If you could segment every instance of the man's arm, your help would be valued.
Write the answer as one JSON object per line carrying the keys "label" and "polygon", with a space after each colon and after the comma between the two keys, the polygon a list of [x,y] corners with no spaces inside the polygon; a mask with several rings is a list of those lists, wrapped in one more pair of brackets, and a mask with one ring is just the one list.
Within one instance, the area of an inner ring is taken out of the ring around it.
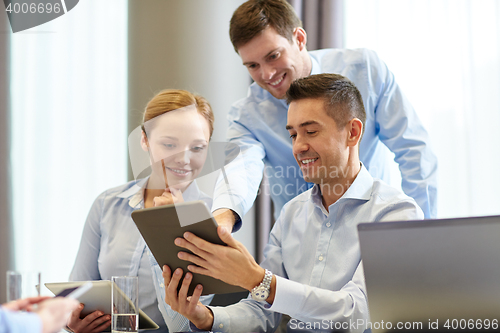
{"label": "man's arm", "polygon": [[178,257],[183,260],[196,264],[188,266],[188,270],[192,272],[210,276],[223,281],[229,284],[239,286],[250,291],[263,280],[265,272],[264,268],[260,267],[245,247],[228,233],[226,228],[219,227],[218,232],[220,239],[228,246],[222,246],[210,243],[200,238],[189,232],[184,232],[184,238],[176,238],[175,244],[192,252],[195,255],[185,252],[179,252]]}
{"label": "man's arm", "polygon": [[5,333],[12,333],[16,332],[21,333],[42,333],[42,323],[40,317],[34,313],[29,313],[9,311],[5,310],[2,305],[0,308],[0,332]]}
{"label": "man's arm", "polygon": [[[232,106],[228,116],[229,124],[227,135],[229,143],[236,145],[240,149],[240,154],[230,163],[224,167],[224,171],[217,180],[213,196],[214,200],[212,208],[216,221],[220,224],[225,225],[234,224],[234,231],[237,231],[241,225],[239,222],[252,206],[254,202],[263,176],[264,164],[263,160],[266,154],[263,146],[252,133],[250,129],[238,122],[239,115],[244,112],[245,105]],[[215,214],[221,209],[231,209],[237,216],[236,220],[231,221],[231,215],[226,215],[218,217]]]}
{"label": "man's arm", "polygon": [[369,319],[368,305],[367,301],[363,270],[361,262],[360,262],[351,280],[338,290],[329,290],[311,286],[277,276],[276,298],[269,310],[284,313],[297,320],[305,322],[324,322],[329,321],[349,324],[349,332],[362,332],[366,329],[361,323],[365,324]]}
{"label": "man's arm", "polygon": [[241,219],[236,212],[230,209],[224,208],[220,208],[213,212],[213,214],[214,218],[219,226],[222,226],[231,233],[235,224],[242,222],[241,221]]}
{"label": "man's arm", "polygon": [[[200,251],[190,240],[198,244],[203,243],[211,253],[218,252],[210,256],[217,259],[214,263],[213,270],[224,276],[222,280],[228,283],[241,286],[249,291],[261,283],[266,271],[258,265],[244,246],[233,238],[226,228],[218,227],[219,237],[229,246],[219,246],[205,241],[188,232],[184,233],[187,239],[179,238],[175,240],[176,245],[190,249],[201,255]],[[192,279],[192,273],[187,272],[183,280],[181,281],[183,273],[181,268],[176,269],[172,274],[168,266],[163,266],[163,275],[166,287],[165,296],[165,301],[173,310],[178,312],[190,320],[198,329],[210,331],[214,323],[214,313],[207,307],[202,305],[199,301],[203,286],[198,285],[191,297],[187,298],[187,292]],[[242,316],[254,322],[250,308],[239,309]],[[194,262],[195,257],[185,252],[179,252],[179,258]],[[267,301],[273,301],[276,277],[273,277],[271,294]],[[195,265],[189,265],[188,270],[196,271]],[[205,268],[204,274],[219,278],[217,274],[208,274]],[[248,331],[249,327],[242,325],[241,329]],[[182,284],[181,289],[177,292],[178,284]],[[204,253],[209,256],[209,251]]]}
{"label": "man's arm", "polygon": [[427,132],[414,109],[396,82],[393,75],[384,62],[380,60],[374,52],[368,51],[369,63],[374,65],[368,68],[374,89],[378,97],[375,109],[375,122],[380,127],[379,138],[395,155],[395,161],[398,163],[402,178],[402,188],[404,192],[415,200],[422,209],[426,218],[436,218],[437,212],[437,158],[431,149],[429,136]]}
{"label": "man's arm", "polygon": [[[270,311],[287,314],[294,318],[305,321],[320,321],[325,320],[354,322],[360,319],[368,321],[368,312],[363,272],[360,263],[358,268],[349,282],[339,290],[329,290],[311,286],[297,282],[275,275],[272,281],[270,295],[266,301]],[[184,239],[177,239],[176,244],[191,251],[194,255],[183,252],[179,252],[179,258],[195,263],[187,267],[191,272],[207,275],[231,284],[240,286],[250,291],[263,280],[265,270],[254,261],[242,244],[233,239],[223,228],[219,228],[219,237],[229,246],[222,246],[209,243],[190,233],[185,233]],[[274,267],[280,264],[276,261],[279,256],[272,254],[280,251],[279,241],[272,233],[270,242],[266,248],[266,260],[262,263]],[[206,329],[212,327],[198,325],[214,324],[214,315],[207,309],[201,319],[192,322],[200,329]],[[235,320],[230,308],[227,312],[234,322]],[[260,320],[261,315],[253,318],[256,323]],[[237,314],[241,312],[241,308],[234,307]],[[251,311],[251,304],[249,304],[246,310]],[[359,327],[358,331],[363,331],[364,327]],[[181,272],[175,272],[181,277]],[[264,325],[262,322],[255,325]],[[246,302],[251,303],[251,299]]]}
{"label": "man's arm", "polygon": [[[174,310],[180,313],[191,321],[198,328],[204,330],[211,330],[214,323],[214,314],[211,309],[204,306],[198,302],[198,298],[195,294],[187,300],[187,293],[188,287],[192,279],[191,273],[186,273],[186,277],[181,282],[182,272],[179,268],[172,275],[168,267],[164,266],[163,275],[166,287],[165,298],[165,302]],[[237,304],[223,308],[218,307],[213,310],[224,310],[230,308],[232,309],[231,321],[235,323],[231,328],[228,324],[226,328],[222,323],[218,323],[214,330],[231,332],[268,331],[275,327],[279,322],[280,314],[270,312],[265,310],[265,306],[266,302],[256,302],[251,299],[246,299]],[[248,265],[256,272],[252,273],[247,272],[236,274],[236,279],[242,278],[240,283],[247,286],[248,289],[255,287],[262,281],[264,274],[264,269],[257,265],[252,257],[241,243],[234,240],[224,227],[217,229],[222,240],[232,245],[223,247],[229,250],[228,257],[222,256],[227,263],[231,262],[231,271],[235,264],[234,262],[228,260],[229,257],[233,258],[237,266],[240,263],[242,267]],[[279,274],[283,274],[282,270],[277,267],[283,267],[279,263],[274,267],[268,267]],[[188,241],[178,238],[175,243],[180,244]],[[181,291],[177,294],[177,287],[179,283],[182,283]],[[221,320],[226,321],[226,316],[222,312]],[[233,282],[233,284],[238,284],[238,282]],[[271,302],[272,295],[269,299]]]}
{"label": "man's arm", "polygon": [[[12,332],[36,332],[49,333],[58,331],[65,325],[68,318],[71,313],[79,304],[76,300],[69,298],[55,297],[57,298],[37,297],[32,297],[11,302],[4,304],[0,310],[0,328],[5,329],[7,333]],[[16,312],[22,310],[33,311],[33,313]],[[32,309],[34,304],[38,305],[37,309]]]}

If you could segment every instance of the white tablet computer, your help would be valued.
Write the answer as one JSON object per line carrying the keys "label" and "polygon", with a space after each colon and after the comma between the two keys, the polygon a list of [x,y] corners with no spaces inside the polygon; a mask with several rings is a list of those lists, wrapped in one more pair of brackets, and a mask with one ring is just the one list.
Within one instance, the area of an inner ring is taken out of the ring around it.
{"label": "white tablet computer", "polygon": [[[217,224],[212,215],[203,201],[195,201],[177,204],[143,209],[134,211],[131,216],[160,267],[167,264],[173,272],[178,267],[183,269],[184,273],[188,272],[187,267],[191,263],[179,259],[177,255],[180,251],[190,252],[187,250],[179,247],[174,244],[174,240],[179,237],[183,237],[184,232],[189,231],[201,238],[215,244],[226,245],[220,239],[217,233]],[[231,293],[245,291],[242,287],[230,285],[224,282],[205,275],[193,274],[193,278],[188,295],[192,295],[194,288],[200,283],[203,287],[202,295]]]}
{"label": "white tablet computer", "polygon": [[[86,305],[82,311],[82,318],[98,309],[106,314],[111,314],[111,289],[112,283],[108,280],[99,280],[97,281],[91,281],[92,287],[89,291],[79,297],[78,301]],[[68,288],[78,287],[85,284],[89,281],[76,281],[72,282],[45,283],[45,286],[56,295]],[[139,329],[144,330],[154,330],[160,327],[145,313],[139,309]],[[116,284],[114,288],[118,288]]]}

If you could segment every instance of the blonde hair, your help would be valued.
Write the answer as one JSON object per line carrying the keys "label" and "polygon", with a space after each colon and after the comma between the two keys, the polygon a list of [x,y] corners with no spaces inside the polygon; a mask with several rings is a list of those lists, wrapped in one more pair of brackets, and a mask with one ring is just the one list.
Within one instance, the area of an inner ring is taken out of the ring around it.
{"label": "blonde hair", "polygon": [[156,117],[157,117],[171,111],[192,105],[196,106],[198,113],[204,117],[207,121],[209,126],[210,137],[212,136],[213,130],[214,116],[212,108],[206,99],[201,96],[193,94],[185,90],[175,89],[167,89],[160,92],[151,99],[146,106],[144,111],[142,129],[147,136],[144,124]]}

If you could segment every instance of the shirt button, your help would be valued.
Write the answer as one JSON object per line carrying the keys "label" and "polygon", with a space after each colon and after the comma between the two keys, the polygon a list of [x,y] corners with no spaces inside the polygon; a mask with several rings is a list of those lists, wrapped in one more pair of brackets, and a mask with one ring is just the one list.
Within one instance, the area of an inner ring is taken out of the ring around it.
{"label": "shirt button", "polygon": [[323,261],[324,257],[321,255],[318,257],[319,261]]}
{"label": "shirt button", "polygon": [[327,227],[331,227],[331,223],[329,221],[326,225]]}
{"label": "shirt button", "polygon": [[164,284],[162,283],[161,282],[159,286],[162,288],[164,287]]}
{"label": "shirt button", "polygon": [[219,323],[219,328],[221,328],[222,329],[224,325],[221,323],[220,325]]}

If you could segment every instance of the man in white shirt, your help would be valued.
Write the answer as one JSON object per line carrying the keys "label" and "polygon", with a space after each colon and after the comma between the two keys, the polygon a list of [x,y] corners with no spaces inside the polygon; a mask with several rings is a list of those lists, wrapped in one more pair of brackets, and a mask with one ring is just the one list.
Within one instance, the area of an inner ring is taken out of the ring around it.
{"label": "man in white shirt", "polygon": [[[271,331],[279,325],[281,314],[287,314],[292,318],[288,324],[289,330],[327,331],[343,329],[356,332],[365,330],[365,323],[369,320],[364,279],[356,227],[361,222],[423,219],[423,212],[412,198],[371,176],[359,159],[359,146],[366,117],[360,93],[351,81],[337,74],[320,74],[299,79],[292,83],[286,97],[290,103],[286,128],[292,140],[293,154],[305,180],[316,185],[285,204],[274,226],[264,253],[264,260],[259,266],[242,244],[234,240],[225,227],[218,227],[219,236],[228,246],[213,245],[189,233],[175,240],[177,245],[194,253],[180,252],[179,258],[197,264],[188,266],[189,271],[181,283],[182,271],[179,267],[172,274],[167,266],[162,267],[166,288],[165,301],[174,310],[188,318],[198,329],[231,332]],[[187,292],[192,276],[190,272],[208,275],[234,285],[238,285],[250,291],[251,297],[228,307],[207,307],[198,302],[203,287],[198,284],[192,297],[187,298]],[[183,284],[178,294],[177,289],[179,283]]]}

